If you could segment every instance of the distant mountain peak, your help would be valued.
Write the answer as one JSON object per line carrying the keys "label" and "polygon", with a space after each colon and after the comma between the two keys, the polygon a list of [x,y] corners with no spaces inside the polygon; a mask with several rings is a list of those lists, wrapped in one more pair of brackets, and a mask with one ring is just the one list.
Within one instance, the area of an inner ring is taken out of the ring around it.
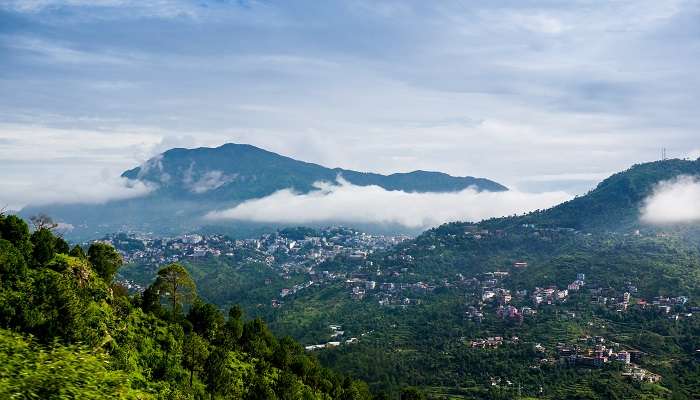
{"label": "distant mountain peak", "polygon": [[471,177],[456,177],[444,173],[420,170],[387,175],[336,168],[329,168],[316,164],[297,160],[247,144],[227,143],[217,147],[172,148],[123,173],[122,177],[141,182],[154,189],[145,196],[115,201],[97,205],[54,205],[27,208],[23,211],[27,216],[42,211],[61,221],[77,227],[70,234],[75,237],[90,238],[121,230],[138,230],[174,234],[200,228],[203,223],[202,217],[212,211],[233,207],[247,200],[263,198],[283,189],[290,189],[299,194],[317,190],[316,182],[336,182],[339,176],[348,183],[359,186],[376,185],[386,190],[427,193],[455,192],[470,188],[479,191],[507,191],[506,187],[488,179]]}
{"label": "distant mountain peak", "polygon": [[[235,200],[260,197],[288,187],[304,193],[313,189],[313,183],[317,181],[334,181],[339,174],[350,183],[361,186],[376,185],[388,190],[401,190],[413,192],[450,192],[462,190],[471,187],[480,191],[505,191],[506,187],[488,179],[469,177],[456,177],[439,172],[418,170],[406,173],[397,173],[386,175],[335,168],[331,169],[320,165],[297,160],[247,144],[228,143],[215,148],[203,147],[191,149],[177,148],[171,149],[147,161],[143,165],[124,172],[123,177],[160,185],[160,191],[179,196],[201,195],[215,191],[217,199]],[[257,185],[260,190],[251,192],[251,185]]]}

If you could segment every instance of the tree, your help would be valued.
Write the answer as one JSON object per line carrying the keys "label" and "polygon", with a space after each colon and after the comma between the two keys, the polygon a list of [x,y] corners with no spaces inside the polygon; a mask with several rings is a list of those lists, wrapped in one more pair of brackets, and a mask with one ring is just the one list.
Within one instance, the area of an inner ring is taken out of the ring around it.
{"label": "tree", "polygon": [[0,237],[12,243],[24,256],[28,261],[31,254],[32,248],[30,240],[30,235],[28,226],[22,219],[14,215],[3,216],[0,220]]}
{"label": "tree", "polygon": [[193,383],[193,376],[195,371],[204,371],[205,363],[209,355],[208,342],[196,333],[192,332],[186,339],[184,343],[183,354],[183,361],[184,365],[190,372],[189,384],[191,388]]}
{"label": "tree", "polygon": [[99,242],[91,244],[88,250],[88,259],[94,270],[107,284],[111,283],[117,271],[121,266],[123,261],[119,253],[111,246],[107,244]]}
{"label": "tree", "polygon": [[211,352],[206,364],[206,379],[207,389],[212,397],[218,395],[227,398],[239,399],[248,398],[251,382],[257,375],[254,365],[245,361],[243,353],[228,351],[217,349]]}
{"label": "tree", "polygon": [[35,231],[46,229],[50,231],[58,227],[58,224],[53,221],[51,217],[43,213],[40,213],[29,218],[33,226]]}
{"label": "tree", "polygon": [[218,339],[225,323],[224,317],[217,307],[209,303],[206,303],[200,299],[197,299],[191,307],[187,316],[187,320],[192,324],[194,331],[209,341],[212,342]]}
{"label": "tree", "polygon": [[70,250],[69,254],[70,256],[79,258],[84,259],[88,258],[87,257],[84,251],[80,245],[76,245]]}
{"label": "tree", "polygon": [[0,238],[0,285],[4,285],[8,282],[16,281],[22,279],[26,273],[26,264],[22,254],[8,241]]}
{"label": "tree", "polygon": [[243,310],[239,305],[235,305],[229,309],[229,316],[224,326],[223,344],[227,349],[231,350],[237,347],[243,332],[243,320],[242,322]]}
{"label": "tree", "polygon": [[174,263],[162,268],[158,271],[157,278],[153,285],[154,288],[158,293],[161,298],[164,297],[170,302],[173,318],[178,314],[184,303],[193,299],[196,294],[196,285],[189,275],[186,269],[180,264]]}
{"label": "tree", "polygon": [[157,289],[152,285],[145,289],[141,298],[141,307],[144,312],[148,312],[158,316],[163,316],[163,309],[160,303],[160,296]]}
{"label": "tree", "polygon": [[55,252],[58,254],[69,254],[70,250],[68,243],[61,237],[56,235],[55,240]]}
{"label": "tree", "polygon": [[33,254],[34,264],[37,266],[45,265],[48,261],[52,259],[55,253],[55,238],[49,229],[41,228],[41,229],[34,231],[31,236],[31,240],[33,247]]}
{"label": "tree", "polygon": [[277,345],[277,341],[263,321],[259,318],[254,319],[246,322],[243,326],[243,331],[241,341],[245,350],[255,356],[269,358],[272,354],[272,352]]}

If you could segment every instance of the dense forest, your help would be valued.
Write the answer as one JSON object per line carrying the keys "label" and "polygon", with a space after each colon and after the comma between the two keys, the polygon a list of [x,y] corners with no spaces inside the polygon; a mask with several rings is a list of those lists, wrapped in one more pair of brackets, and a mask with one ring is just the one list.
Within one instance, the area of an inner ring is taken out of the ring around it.
{"label": "dense forest", "polygon": [[[225,315],[216,307],[201,300],[192,279],[182,265],[172,264],[160,269],[154,282],[141,294],[130,296],[125,289],[112,281],[122,262],[120,256],[112,247],[100,242],[93,243],[86,251],[78,245],[72,248],[51,230],[56,226],[44,218],[35,219],[31,230],[26,222],[13,215],[0,215],[0,398],[36,399],[99,398],[146,399],[363,399],[382,398],[371,394],[366,384],[322,367],[316,359],[305,354],[303,348],[291,338],[276,339],[261,319],[246,319],[240,307],[232,306]],[[403,397],[411,398],[413,392],[407,389]]]}

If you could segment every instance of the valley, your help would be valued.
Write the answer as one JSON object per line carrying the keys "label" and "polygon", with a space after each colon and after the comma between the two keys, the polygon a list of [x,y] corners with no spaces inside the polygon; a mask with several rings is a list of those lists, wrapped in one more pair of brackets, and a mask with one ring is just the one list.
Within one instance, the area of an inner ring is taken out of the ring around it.
{"label": "valley", "polygon": [[271,0],[0,0],[0,125],[0,400],[700,400],[700,53],[700,0],[581,0],[577,1]]}
{"label": "valley", "polygon": [[[695,225],[653,225],[642,222],[642,208],[660,180],[696,171],[700,161],[671,160],[639,165],[608,178],[584,196],[546,210],[477,222],[450,222],[414,236],[372,234],[344,226],[312,227],[285,227],[245,238],[207,231],[195,231],[169,236],[135,230],[111,234],[75,247],[67,258],[60,254],[31,262],[62,272],[62,263],[75,263],[96,247],[114,250],[124,265],[116,270],[110,290],[146,312],[167,319],[174,329],[193,329],[179,317],[197,324],[202,312],[216,320],[223,310],[253,318],[244,325],[270,340],[275,368],[286,368],[286,361],[277,360],[274,352],[283,350],[271,335],[293,341],[297,353],[356,380],[378,396],[406,398],[407,393],[439,399],[576,398],[692,399],[700,390],[700,234]],[[197,297],[179,308],[175,301],[167,309],[159,298],[170,294],[162,288],[165,271],[174,268],[189,279]],[[211,336],[211,346],[227,346],[224,333],[213,327],[219,336]],[[37,226],[55,226],[47,216],[32,219]],[[309,390],[329,390],[302,377]],[[54,252],[69,249],[63,240],[55,239]],[[251,356],[259,353],[241,337]],[[33,237],[35,248],[42,251],[40,236]],[[600,199],[606,199],[601,219]],[[269,332],[255,324],[268,323]],[[50,228],[36,228],[35,236]]]}

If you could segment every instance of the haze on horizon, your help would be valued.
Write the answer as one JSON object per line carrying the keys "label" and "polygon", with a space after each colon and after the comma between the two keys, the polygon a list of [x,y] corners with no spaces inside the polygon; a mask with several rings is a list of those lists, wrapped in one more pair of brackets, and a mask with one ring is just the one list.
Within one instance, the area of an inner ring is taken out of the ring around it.
{"label": "haze on horizon", "polygon": [[332,167],[388,173],[420,169],[489,178],[521,191],[582,193],[610,174],[636,163],[658,159],[661,147],[667,147],[671,157],[700,157],[698,110],[700,103],[700,24],[700,1],[617,1],[608,3],[527,1],[468,2],[376,1],[317,2],[313,1],[157,1],[0,1],[0,105],[0,206],[18,207],[37,201],[84,198],[102,201],[132,193],[117,178],[121,172],[170,147],[216,146],[227,142],[248,143],[295,158]]}

